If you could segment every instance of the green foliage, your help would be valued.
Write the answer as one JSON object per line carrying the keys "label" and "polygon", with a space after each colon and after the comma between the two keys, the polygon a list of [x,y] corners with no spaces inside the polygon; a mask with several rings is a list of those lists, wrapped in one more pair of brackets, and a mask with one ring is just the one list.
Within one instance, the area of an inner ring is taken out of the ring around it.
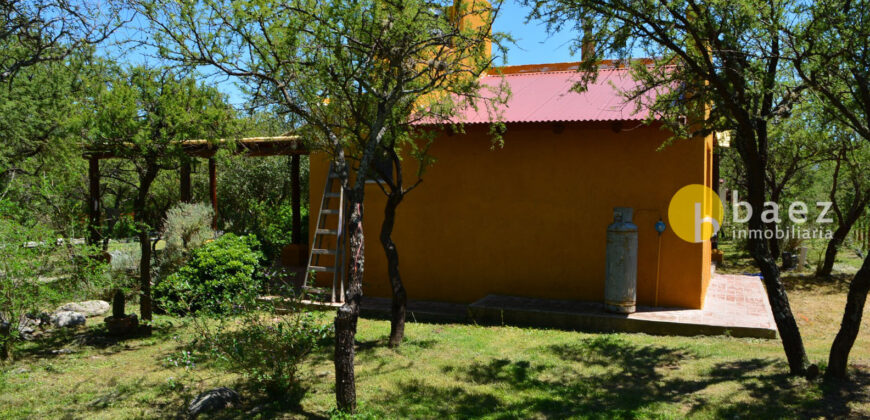
{"label": "green foliage", "polygon": [[80,99],[83,94],[82,81],[90,76],[89,51],[84,50],[62,62],[34,65],[20,71],[16,78],[0,88],[0,137],[2,144],[0,151],[0,197],[10,200],[20,207],[20,212],[65,235],[73,236],[83,231],[82,218],[86,163],[81,157],[80,138],[77,132]]}
{"label": "green foliage", "polygon": [[307,357],[320,346],[322,342],[331,335],[331,325],[311,313],[296,311],[278,316],[272,311],[263,312],[252,311],[235,320],[210,328],[200,328],[201,336],[210,353],[225,364],[230,371],[240,373],[266,392],[270,399],[276,400],[287,406],[297,406],[307,390],[301,380],[299,371]]}
{"label": "green foliage", "polygon": [[870,141],[870,69],[870,45],[867,41],[870,36],[870,3],[866,0],[819,0],[810,2],[799,2],[799,25],[789,40],[791,60],[796,73],[825,105],[827,115],[852,129],[866,141]]}
{"label": "green foliage", "polygon": [[[219,162],[218,202],[220,203],[220,221],[224,230],[242,235],[253,234],[261,241],[263,254],[271,261],[278,257],[283,246],[292,242],[291,172],[288,158],[283,156],[265,157],[254,159],[242,156],[232,156]],[[309,168],[307,156],[300,159],[300,185],[304,192],[308,184]],[[307,194],[301,194],[303,243],[307,238],[307,227],[308,205]]]}
{"label": "green foliage", "polygon": [[101,3],[79,2],[70,2],[62,0],[37,0],[33,1],[4,1],[0,7],[0,77],[0,81],[5,84],[27,76],[19,74],[22,70],[29,69],[47,62],[57,62],[78,51],[84,50],[103,41],[121,25],[120,11],[123,6],[115,2]]}
{"label": "green foliage", "polygon": [[18,328],[19,322],[25,314],[51,310],[60,302],[92,296],[105,290],[111,282],[105,271],[105,265],[96,257],[99,251],[91,247],[70,245],[65,243],[58,244],[55,232],[41,224],[21,222],[12,217],[0,213],[0,321],[11,324],[8,335],[0,335],[0,348],[8,348],[20,338]]}
{"label": "green foliage", "polygon": [[639,85],[624,92],[627,98],[636,99],[639,106],[650,109],[649,119],[662,122],[674,133],[673,140],[709,134],[713,131],[736,130],[735,146],[740,147],[745,136],[751,137],[778,113],[785,113],[798,97],[779,77],[784,64],[782,34],[789,22],[785,17],[795,9],[791,3],[780,0],[765,2],[717,0],[696,4],[679,1],[650,2],[643,0],[553,0],[539,1],[523,0],[524,4],[534,8],[530,17],[543,20],[551,31],[569,27],[583,34],[574,39],[573,46],[578,51],[586,41],[595,45],[594,53],[585,55],[579,69],[585,72],[582,81],[576,88],[582,91],[586,82],[597,78],[605,58],[615,59],[628,64]]}
{"label": "green foliage", "polygon": [[[413,124],[425,118],[434,123],[447,123],[464,107],[476,105],[492,112],[492,103],[503,100],[502,95],[481,95],[480,75],[492,67],[491,44],[499,45],[502,35],[491,31],[491,24],[498,10],[499,2],[492,8],[473,2],[463,2],[457,8],[454,1],[307,1],[270,1],[212,0],[190,3],[161,0],[137,0],[137,10],[152,23],[153,36],[164,59],[216,68],[228,75],[237,76],[251,96],[253,104],[272,109],[297,123],[310,148],[324,151],[355,172],[366,175],[379,144],[389,148],[416,147]],[[365,176],[357,178],[355,199],[362,199]],[[432,161],[426,158],[423,147],[413,155],[425,166]],[[343,180],[347,181],[344,170],[339,170]],[[476,21],[481,25],[467,24]]]}
{"label": "green foliage", "polygon": [[210,206],[202,203],[179,203],[167,211],[163,224],[162,236],[166,245],[159,255],[159,269],[161,274],[168,275],[184,263],[191,250],[200,247],[206,240],[215,238],[215,233],[212,227],[214,212]]}
{"label": "green foliage", "polygon": [[222,138],[233,138],[238,130],[235,110],[227,103],[225,96],[215,88],[201,83],[180,71],[162,68],[132,67],[125,69],[109,65],[100,75],[86,104],[91,113],[83,120],[81,131],[90,149],[108,152],[123,159],[120,167],[112,167],[116,177],[133,186],[132,191],[115,185],[113,189],[128,201],[127,210],[133,212],[137,231],[158,229],[164,215],[176,195],[177,187],[169,187],[175,179],[164,172],[168,169],[176,169],[183,154],[181,141],[196,139],[216,140]]}
{"label": "green foliage", "polygon": [[256,298],[261,287],[261,279],[257,273],[263,256],[258,249],[259,243],[255,236],[238,236],[234,234],[225,234],[219,238],[191,251],[190,257],[184,266],[155,285],[154,292],[161,307],[170,313],[213,316],[236,312],[240,309],[249,308]]}

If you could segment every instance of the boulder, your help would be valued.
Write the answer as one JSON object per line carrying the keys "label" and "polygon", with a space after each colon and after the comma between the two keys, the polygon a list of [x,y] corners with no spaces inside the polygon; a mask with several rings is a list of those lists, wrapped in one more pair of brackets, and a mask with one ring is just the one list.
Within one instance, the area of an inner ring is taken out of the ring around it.
{"label": "boulder", "polygon": [[68,303],[57,308],[56,312],[67,311],[77,312],[87,317],[90,317],[102,315],[108,312],[110,308],[110,306],[108,302],[101,300],[93,300],[89,301]]}
{"label": "boulder", "polygon": [[60,311],[51,316],[51,320],[52,324],[56,327],[62,328],[73,327],[81,325],[85,325],[86,321],[86,317],[82,314],[77,312],[69,311]]}
{"label": "boulder", "polygon": [[240,400],[240,395],[235,391],[225,387],[221,387],[204,392],[198,395],[195,399],[190,402],[188,409],[188,414],[192,419],[203,413],[209,413],[223,409],[233,404],[238,404]]}
{"label": "boulder", "polygon": [[110,316],[105,318],[104,322],[110,335],[118,337],[130,335],[134,332],[136,332],[139,327],[138,318],[136,314],[130,314],[120,317]]}

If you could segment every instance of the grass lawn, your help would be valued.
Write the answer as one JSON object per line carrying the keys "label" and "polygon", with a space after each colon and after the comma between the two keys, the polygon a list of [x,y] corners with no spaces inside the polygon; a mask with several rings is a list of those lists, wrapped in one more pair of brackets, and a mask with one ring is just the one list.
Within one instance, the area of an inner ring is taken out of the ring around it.
{"label": "grass lawn", "polygon": [[[863,329],[852,353],[854,381],[836,386],[785,376],[787,369],[779,341],[722,337],[664,337],[641,334],[591,334],[578,332],[466,325],[408,324],[406,343],[397,350],[384,346],[390,325],[386,321],[360,320],[357,366],[358,393],[363,415],[372,417],[429,418],[473,417],[492,418],[759,418],[788,418],[833,415],[852,417],[870,416],[870,314],[865,314]],[[239,376],[225,373],[207,360],[194,359],[191,366],[182,354],[192,332],[180,319],[158,317],[154,336],[117,342],[107,341],[98,334],[99,319],[89,319],[90,328],[26,345],[16,362],[0,369],[0,418],[75,418],[100,419],[133,418],[174,418],[183,413],[187,403],[196,393],[222,385],[235,387],[246,397],[242,405],[224,413],[225,418],[284,418],[329,417],[334,401],[330,342],[303,368],[310,390],[299,409],[282,409],[265,401],[261,393]],[[808,287],[792,285],[791,297],[812,361],[823,362],[839,321],[845,295],[843,282]],[[60,349],[73,350],[65,355]]]}
{"label": "grass lawn", "polygon": [[[849,384],[828,384],[789,377],[780,341],[723,337],[666,337],[637,334],[596,334],[551,330],[447,324],[408,323],[405,344],[396,350],[385,346],[390,323],[379,320],[361,320],[358,327],[357,380],[361,418],[688,418],[765,418],[870,417],[870,307],[851,355],[853,379]],[[230,386],[242,392],[244,403],[221,414],[226,418],[319,418],[332,416],[334,379],[329,341],[302,368],[309,390],[300,407],[288,409],[269,402],[247,379],[226,372],[202,355],[184,355],[194,333],[183,319],[157,316],[154,336],[117,342],[103,337],[100,318],[88,319],[89,328],[48,336],[22,346],[14,363],[0,367],[0,419],[52,419],[183,418],[187,404],[197,393],[220,386]],[[838,328],[850,275],[845,273],[828,282],[814,279],[805,272],[790,273],[784,278],[810,359],[824,367],[829,347]],[[722,246],[729,257],[720,271],[741,273],[754,271],[748,256]],[[860,261],[852,251],[843,250],[837,271],[857,270]],[[331,315],[323,313],[323,322],[329,322]]]}

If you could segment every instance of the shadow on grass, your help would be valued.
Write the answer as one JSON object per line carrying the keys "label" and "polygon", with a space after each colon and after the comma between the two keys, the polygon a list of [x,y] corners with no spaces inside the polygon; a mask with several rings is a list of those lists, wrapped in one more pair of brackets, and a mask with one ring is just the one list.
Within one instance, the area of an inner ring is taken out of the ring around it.
{"label": "shadow on grass", "polygon": [[788,291],[798,290],[801,291],[811,291],[815,293],[823,292],[826,295],[843,293],[847,293],[850,284],[855,274],[833,273],[830,278],[819,277],[814,275],[795,275],[788,273],[783,273],[781,280]]}
{"label": "shadow on grass", "polygon": [[[700,358],[688,350],[655,345],[639,346],[617,337],[604,335],[570,344],[548,346],[540,349],[562,360],[552,366],[527,361],[498,358],[486,361],[445,366],[441,371],[468,385],[460,386],[435,386],[418,379],[409,380],[399,384],[399,390],[387,394],[376,400],[384,411],[400,417],[444,418],[450,417],[537,418],[632,418],[659,414],[679,416],[690,415],[719,418],[801,418],[833,415],[843,417],[862,415],[850,411],[847,402],[859,398],[866,400],[866,375],[843,391],[833,392],[820,385],[788,377],[785,364],[777,360],[753,359],[717,364],[702,373],[672,374],[668,371],[680,370],[684,360]],[[724,382],[729,385],[707,389]]]}
{"label": "shadow on grass", "polygon": [[[169,323],[156,323],[149,335],[144,329],[139,332],[123,337],[110,336],[102,324],[81,328],[72,329],[66,328],[57,328],[45,331],[33,339],[24,343],[16,352],[16,358],[24,361],[46,359],[51,359],[61,355],[77,352],[77,348],[88,347],[101,350],[105,353],[113,354],[136,349],[130,345],[135,343],[137,348],[143,345],[149,345],[169,339],[179,327]],[[149,340],[144,342],[139,340]]]}

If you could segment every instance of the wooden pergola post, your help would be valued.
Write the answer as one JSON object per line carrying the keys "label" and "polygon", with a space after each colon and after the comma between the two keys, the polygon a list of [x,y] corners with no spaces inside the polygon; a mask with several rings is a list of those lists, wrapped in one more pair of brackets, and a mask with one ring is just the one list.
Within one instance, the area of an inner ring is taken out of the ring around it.
{"label": "wooden pergola post", "polygon": [[301,210],[300,187],[300,155],[296,154],[290,156],[291,172],[291,195],[292,217],[292,244],[300,244],[304,243],[301,231]]}
{"label": "wooden pergola post", "polygon": [[96,155],[88,157],[89,163],[89,191],[88,214],[89,218],[88,231],[88,244],[95,245],[99,243],[101,235],[100,228],[100,180],[99,159]]}
{"label": "wooden pergola post", "polygon": [[218,212],[217,189],[217,184],[216,163],[215,158],[212,157],[208,159],[209,178],[210,194],[210,199],[213,209],[213,229],[217,230]]}
{"label": "wooden pergola post", "polygon": [[182,162],[180,172],[180,198],[181,202],[188,203],[192,203],[191,188],[191,163],[189,158],[185,157]]}

